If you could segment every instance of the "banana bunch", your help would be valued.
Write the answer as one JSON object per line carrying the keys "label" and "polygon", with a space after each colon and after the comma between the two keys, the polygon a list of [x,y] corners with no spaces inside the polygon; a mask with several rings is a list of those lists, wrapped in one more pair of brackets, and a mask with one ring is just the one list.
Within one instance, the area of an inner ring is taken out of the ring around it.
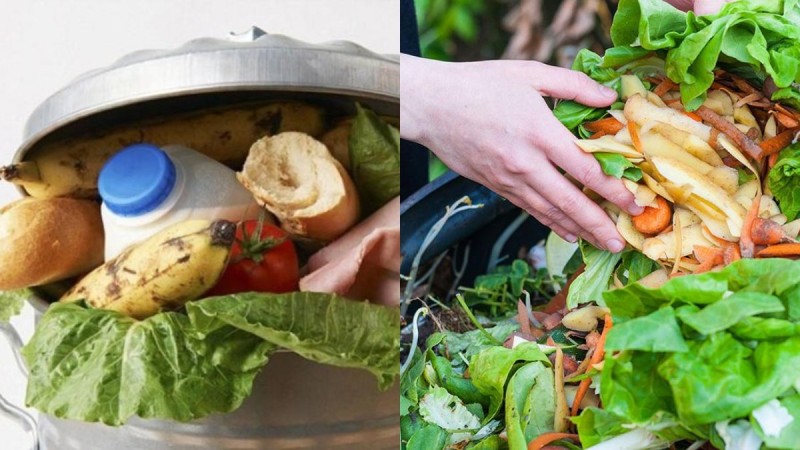
{"label": "banana bunch", "polygon": [[189,301],[197,298],[214,285],[225,269],[235,236],[236,224],[226,221],[189,220],[171,226],[142,242],[126,249],[117,257],[92,271],[61,297],[60,302],[71,302],[83,299],[93,307],[113,310],[138,319],[144,319],[161,311],[178,309]]}
{"label": "banana bunch", "polygon": [[178,144],[192,148],[232,167],[241,167],[252,143],[263,137],[286,131],[299,131],[314,136],[321,134],[325,125],[323,108],[296,102],[277,103],[230,107],[119,126],[100,133],[92,133],[55,142],[46,143],[30,151],[22,162],[0,168],[0,178],[23,187],[29,195],[38,198],[69,197],[78,198],[97,198],[97,181],[100,170],[108,159],[116,152],[131,144],[145,142],[157,145]]}

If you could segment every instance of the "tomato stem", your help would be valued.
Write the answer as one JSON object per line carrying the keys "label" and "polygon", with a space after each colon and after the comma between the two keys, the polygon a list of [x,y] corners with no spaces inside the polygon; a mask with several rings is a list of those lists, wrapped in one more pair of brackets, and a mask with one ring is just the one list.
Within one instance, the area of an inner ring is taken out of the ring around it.
{"label": "tomato stem", "polygon": [[276,239],[271,237],[263,238],[261,237],[264,227],[266,217],[266,213],[263,209],[259,215],[256,226],[252,234],[248,233],[247,228],[244,223],[240,223],[242,230],[242,239],[238,240],[241,252],[232,262],[236,263],[246,259],[259,263],[264,260],[264,254],[271,249],[280,245],[286,241],[286,237]]}

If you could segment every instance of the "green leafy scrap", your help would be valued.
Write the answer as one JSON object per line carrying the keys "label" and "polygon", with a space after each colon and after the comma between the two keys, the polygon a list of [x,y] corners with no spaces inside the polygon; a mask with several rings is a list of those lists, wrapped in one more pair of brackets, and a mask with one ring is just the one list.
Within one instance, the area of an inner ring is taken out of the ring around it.
{"label": "green leafy scrap", "polygon": [[216,413],[235,410],[251,392],[253,380],[268,360],[269,355],[279,347],[287,348],[309,359],[330,365],[365,369],[376,375],[384,387],[391,383],[399,371],[398,309],[350,301],[331,294],[303,293],[279,294],[248,293],[200,300],[187,304],[188,315],[175,312],[160,313],[141,322],[109,310],[88,308],[84,303],[55,303],[44,314],[33,336],[22,352],[30,372],[26,400],[28,405],[61,418],[120,425],[135,415],[146,418],[188,421]]}

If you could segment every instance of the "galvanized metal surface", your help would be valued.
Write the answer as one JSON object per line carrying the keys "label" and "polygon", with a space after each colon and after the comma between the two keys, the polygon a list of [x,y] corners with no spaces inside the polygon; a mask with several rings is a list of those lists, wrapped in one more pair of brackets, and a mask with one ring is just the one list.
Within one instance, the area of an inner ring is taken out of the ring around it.
{"label": "galvanized metal surface", "polygon": [[376,54],[352,42],[338,41],[321,44],[310,44],[281,35],[262,34],[260,30],[254,29],[244,35],[253,42],[243,42],[239,39],[197,39],[173,50],[146,50],[127,55],[108,67],[88,72],[48,98],[30,115],[24,131],[25,142],[14,157],[17,161],[44,137],[81,120],[134,105],[161,100],[178,99],[198,95],[269,92],[275,94],[330,94],[370,100],[379,103],[399,104],[399,57]]}
{"label": "galvanized metal surface", "polygon": [[39,430],[42,450],[117,450],[124,449],[153,450],[172,449],[176,450],[289,449],[361,449],[368,450],[397,449],[399,444],[399,389],[397,385],[384,392],[378,391],[375,377],[363,370],[339,368],[313,363],[292,353],[282,352],[272,356],[269,363],[255,379],[253,393],[238,410],[228,414],[218,414],[190,423],[134,419],[123,427],[115,428],[103,425],[57,419],[51,416],[40,415]]}

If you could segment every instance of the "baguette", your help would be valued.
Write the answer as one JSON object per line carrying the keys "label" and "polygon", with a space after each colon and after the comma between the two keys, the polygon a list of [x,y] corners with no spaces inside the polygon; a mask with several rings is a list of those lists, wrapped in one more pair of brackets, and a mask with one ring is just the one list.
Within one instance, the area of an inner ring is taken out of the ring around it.
{"label": "baguette", "polygon": [[25,198],[12,203],[0,209],[0,290],[10,290],[39,285],[71,277],[86,272],[103,263],[104,235],[99,204],[93,201],[64,198],[41,199]]}
{"label": "baguette", "polygon": [[354,184],[344,167],[331,155],[325,145],[306,134],[297,132],[286,132],[259,140],[252,146],[242,171],[237,174],[238,179],[254,196],[258,202],[276,216],[285,230],[294,235],[321,241],[330,241],[339,236],[355,224],[359,217],[359,200]]}

